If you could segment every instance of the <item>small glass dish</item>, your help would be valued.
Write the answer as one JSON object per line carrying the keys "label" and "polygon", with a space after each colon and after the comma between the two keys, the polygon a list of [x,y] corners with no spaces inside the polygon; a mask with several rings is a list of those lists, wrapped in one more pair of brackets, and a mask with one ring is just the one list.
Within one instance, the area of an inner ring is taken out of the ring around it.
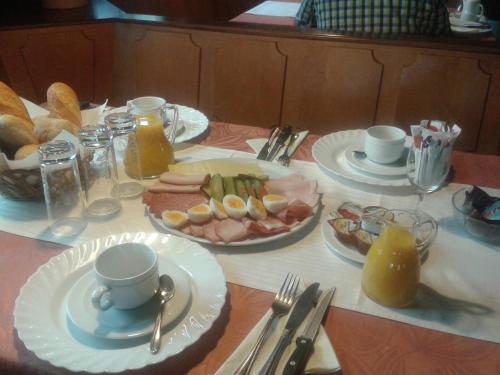
{"label": "small glass dish", "polygon": [[466,230],[471,235],[481,240],[492,243],[500,243],[500,225],[492,224],[482,220],[480,220],[469,215],[468,209],[464,205],[466,197],[466,192],[469,192],[473,188],[469,187],[465,187],[455,192],[452,197],[452,202],[454,210],[454,217]]}

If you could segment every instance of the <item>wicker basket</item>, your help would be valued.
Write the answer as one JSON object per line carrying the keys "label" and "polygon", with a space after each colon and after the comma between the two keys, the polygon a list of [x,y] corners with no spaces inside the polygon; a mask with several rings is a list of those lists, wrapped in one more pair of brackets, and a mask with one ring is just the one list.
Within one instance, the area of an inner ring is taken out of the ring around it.
{"label": "wicker basket", "polygon": [[14,200],[23,200],[30,201],[43,199],[44,196],[40,169],[33,169],[27,170],[19,169],[17,170],[5,170],[0,173],[0,194],[9,199]]}
{"label": "wicker basket", "polygon": [[[44,199],[44,194],[41,173],[39,168],[27,170],[23,169],[11,170],[5,170],[0,173],[0,195],[1,195],[8,199],[22,201],[36,201]],[[58,189],[64,190],[67,185],[71,181],[71,177],[66,175],[67,171],[61,171],[57,178],[57,182],[53,185]],[[78,166],[80,171],[82,170],[82,163],[80,157],[77,155]],[[84,179],[80,175],[82,189],[84,189]],[[88,157],[85,157],[84,161],[88,163],[91,158],[90,154]],[[90,184],[94,179],[92,175]]]}

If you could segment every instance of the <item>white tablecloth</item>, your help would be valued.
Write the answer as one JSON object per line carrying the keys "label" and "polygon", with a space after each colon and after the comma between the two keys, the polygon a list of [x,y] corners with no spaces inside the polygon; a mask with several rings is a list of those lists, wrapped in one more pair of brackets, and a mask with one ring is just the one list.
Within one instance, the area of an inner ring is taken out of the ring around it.
{"label": "white tablecloth", "polygon": [[[452,184],[426,197],[421,207],[439,221],[440,228],[437,237],[421,270],[421,284],[417,306],[405,309],[391,309],[375,304],[364,295],[360,287],[361,267],[343,260],[326,247],[322,238],[319,224],[324,220],[330,209],[347,200],[353,201],[363,205],[377,205],[394,208],[414,208],[416,197],[403,190],[399,196],[393,190],[389,196],[373,189],[362,190],[341,183],[323,174],[314,162],[292,161],[290,167],[307,178],[318,180],[324,207],[313,222],[302,230],[286,239],[263,245],[245,248],[207,246],[216,256],[223,268],[227,281],[241,285],[268,291],[277,291],[287,271],[297,273],[306,281],[319,281],[323,289],[336,286],[335,306],[437,330],[500,343],[500,295],[497,290],[500,283],[500,247],[479,242],[468,236],[453,218],[451,195],[462,185]],[[16,202],[0,199],[0,230],[33,238],[55,241],[46,231],[45,211],[43,204]],[[106,222],[89,223],[87,229],[77,238],[65,243],[69,245],[78,244],[108,234],[114,234],[131,230],[148,232],[158,230],[147,216],[140,199],[122,201],[123,207],[121,214]],[[235,156],[249,157],[249,154],[201,146],[193,146],[176,152],[176,157],[181,160],[194,160]]]}

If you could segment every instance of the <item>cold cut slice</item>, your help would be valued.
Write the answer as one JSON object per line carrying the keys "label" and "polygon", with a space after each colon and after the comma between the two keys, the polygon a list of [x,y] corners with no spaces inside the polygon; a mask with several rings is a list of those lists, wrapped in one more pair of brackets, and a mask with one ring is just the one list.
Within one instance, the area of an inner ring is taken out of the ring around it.
{"label": "cold cut slice", "polygon": [[150,187],[147,191],[154,193],[196,193],[201,191],[201,185],[176,185],[162,182],[158,182]]}
{"label": "cold cut slice", "polygon": [[215,223],[215,230],[217,235],[221,238],[224,243],[228,243],[245,239],[248,235],[248,231],[244,223],[228,218]]}
{"label": "cold cut slice", "polygon": [[160,181],[167,184],[180,185],[203,185],[208,183],[209,178],[209,174],[197,175],[181,175],[169,172],[164,172],[160,177]]}

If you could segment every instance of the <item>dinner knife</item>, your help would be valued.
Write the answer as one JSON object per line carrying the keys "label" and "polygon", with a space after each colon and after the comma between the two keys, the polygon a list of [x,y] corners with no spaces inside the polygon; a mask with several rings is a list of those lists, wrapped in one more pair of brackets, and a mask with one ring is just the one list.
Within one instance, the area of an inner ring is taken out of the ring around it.
{"label": "dinner knife", "polygon": [[282,334],[281,335],[278,342],[261,370],[260,370],[259,375],[274,375],[276,368],[283,353],[287,346],[289,345],[294,334],[297,329],[306,317],[313,306],[319,286],[319,283],[313,283],[307,287],[305,291],[301,294],[292,311],[290,314]]}
{"label": "dinner knife", "polygon": [[292,127],[291,126],[287,126],[282,130],[277,139],[274,145],[269,153],[267,158],[265,160],[269,161],[273,161],[279,151],[279,150],[283,148],[292,131]]}
{"label": "dinner knife", "polygon": [[313,348],[315,338],[319,330],[321,322],[335,292],[335,288],[332,288],[324,293],[324,297],[319,302],[312,319],[305,330],[303,334],[296,339],[297,346],[287,362],[283,371],[282,375],[292,375],[301,374],[306,365]]}
{"label": "dinner knife", "polygon": [[262,160],[266,160],[267,157],[269,152],[269,148],[270,148],[279,132],[279,127],[273,127],[270,132],[269,138],[268,139],[262,148],[257,156],[257,159]]}

